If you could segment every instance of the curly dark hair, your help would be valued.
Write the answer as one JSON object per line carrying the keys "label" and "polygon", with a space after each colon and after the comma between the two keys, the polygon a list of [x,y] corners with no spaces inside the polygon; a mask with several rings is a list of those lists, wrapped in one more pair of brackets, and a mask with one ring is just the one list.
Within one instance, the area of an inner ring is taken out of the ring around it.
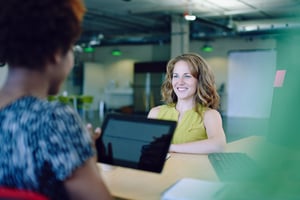
{"label": "curly dark hair", "polygon": [[213,73],[210,67],[206,61],[199,55],[195,53],[187,53],[176,57],[172,59],[168,62],[166,71],[166,76],[161,88],[162,99],[165,103],[170,104],[176,103],[178,99],[173,89],[172,84],[172,76],[175,64],[179,61],[183,61],[187,62],[189,67],[191,71],[192,76],[198,80],[196,96],[196,101],[206,107],[217,109],[219,106],[219,102],[220,98],[217,92]]}
{"label": "curly dark hair", "polygon": [[65,55],[79,37],[81,32],[81,23],[85,10],[84,3],[80,0],[14,0],[4,1],[4,0],[0,2],[0,63],[6,63],[11,66],[26,67],[26,68],[39,69],[43,67],[48,62],[52,62],[56,52],[60,51]]}

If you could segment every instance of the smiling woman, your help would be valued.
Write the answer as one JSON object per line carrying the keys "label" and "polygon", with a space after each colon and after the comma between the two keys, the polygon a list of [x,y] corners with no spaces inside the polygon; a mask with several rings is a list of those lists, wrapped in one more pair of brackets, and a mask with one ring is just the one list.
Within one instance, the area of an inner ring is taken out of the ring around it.
{"label": "smiling woman", "polygon": [[222,119],[217,109],[219,105],[219,96],[217,93],[213,74],[208,64],[200,55],[193,53],[188,53],[176,57],[168,62],[167,67],[167,74],[161,90],[165,105],[158,106],[151,109],[148,115],[149,118],[154,118],[179,121],[169,150],[170,152],[193,153],[205,154],[209,153],[222,151],[226,142],[225,134],[222,125]]}

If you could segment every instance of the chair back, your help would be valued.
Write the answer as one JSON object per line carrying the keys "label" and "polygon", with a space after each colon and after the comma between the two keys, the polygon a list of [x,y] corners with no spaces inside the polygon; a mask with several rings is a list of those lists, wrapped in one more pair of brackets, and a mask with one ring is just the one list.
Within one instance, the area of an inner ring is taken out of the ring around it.
{"label": "chair back", "polygon": [[0,187],[0,200],[48,200],[48,198],[44,196],[43,195],[36,192],[24,190],[22,189],[17,189],[4,187]]}

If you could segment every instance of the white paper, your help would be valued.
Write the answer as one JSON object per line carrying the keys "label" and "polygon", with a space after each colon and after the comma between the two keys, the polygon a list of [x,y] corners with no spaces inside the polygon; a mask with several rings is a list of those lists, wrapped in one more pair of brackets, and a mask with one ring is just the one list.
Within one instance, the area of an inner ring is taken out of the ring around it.
{"label": "white paper", "polygon": [[177,182],[163,193],[161,200],[197,200],[201,199],[210,200],[216,199],[216,194],[222,189],[223,185],[221,182],[206,181],[198,179],[188,178],[183,178]]}

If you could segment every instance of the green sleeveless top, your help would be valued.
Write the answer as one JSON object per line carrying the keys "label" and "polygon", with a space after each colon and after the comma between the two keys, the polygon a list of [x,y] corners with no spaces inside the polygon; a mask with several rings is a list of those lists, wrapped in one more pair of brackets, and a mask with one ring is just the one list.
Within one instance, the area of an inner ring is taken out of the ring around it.
{"label": "green sleeveless top", "polygon": [[[204,112],[208,109],[200,104],[198,104],[198,109],[199,113],[194,109],[189,110],[184,113],[181,120],[177,125],[172,141],[173,144],[177,144],[190,142],[200,140],[207,139],[207,134],[204,126],[203,119]],[[157,117],[158,119],[169,120],[178,121],[179,113],[176,109],[174,104],[170,105],[163,105],[161,106]]]}

